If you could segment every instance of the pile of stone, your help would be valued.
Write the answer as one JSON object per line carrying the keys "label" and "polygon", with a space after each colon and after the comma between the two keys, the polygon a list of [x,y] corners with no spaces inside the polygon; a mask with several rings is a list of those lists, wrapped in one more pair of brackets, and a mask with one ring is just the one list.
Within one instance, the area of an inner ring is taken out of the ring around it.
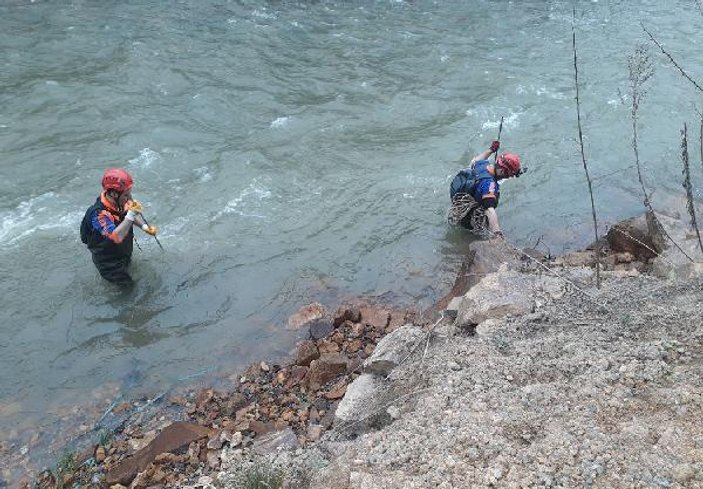
{"label": "pile of stone", "polygon": [[59,472],[43,472],[36,482],[36,487],[51,488],[68,486],[125,488],[166,487],[181,486],[219,470],[222,450],[243,454],[250,452],[264,454],[281,448],[304,448],[317,442],[323,433],[332,426],[337,405],[346,392],[348,384],[359,376],[362,363],[371,355],[380,339],[412,319],[413,313],[364,304],[344,306],[331,315],[320,304],[311,304],[302,308],[288,320],[288,328],[308,331],[307,337],[297,345],[294,356],[286,365],[253,364],[238,376],[236,387],[228,392],[218,392],[212,389],[170,398],[168,404],[179,407],[182,420],[170,422],[162,416],[162,430],[149,429],[145,426],[128,424],[121,433],[102,445],[90,447],[81,454],[64,464]]}

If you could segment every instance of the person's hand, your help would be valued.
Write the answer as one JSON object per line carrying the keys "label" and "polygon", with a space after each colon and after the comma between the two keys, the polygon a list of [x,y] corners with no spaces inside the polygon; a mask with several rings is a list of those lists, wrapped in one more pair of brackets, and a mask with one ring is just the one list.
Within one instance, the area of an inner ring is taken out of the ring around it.
{"label": "person's hand", "polygon": [[127,202],[126,207],[127,211],[132,210],[136,213],[143,213],[144,209],[143,210],[143,206],[139,201],[135,200],[131,200]]}
{"label": "person's hand", "polygon": [[137,200],[127,201],[125,207],[127,210],[126,216],[125,218],[133,223],[137,216],[143,212],[143,206]]}
{"label": "person's hand", "polygon": [[146,233],[152,236],[156,236],[158,232],[158,228],[155,226],[151,225],[143,224],[141,228]]}
{"label": "person's hand", "polygon": [[491,153],[496,153],[498,150],[500,146],[500,142],[498,140],[494,140],[491,144],[490,149]]}

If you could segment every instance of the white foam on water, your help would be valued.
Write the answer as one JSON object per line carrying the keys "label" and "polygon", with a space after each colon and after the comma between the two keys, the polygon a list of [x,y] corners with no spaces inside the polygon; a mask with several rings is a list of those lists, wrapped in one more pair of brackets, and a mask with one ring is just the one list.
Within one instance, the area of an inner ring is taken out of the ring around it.
{"label": "white foam on water", "polygon": [[288,122],[290,118],[288,117],[280,117],[271,122],[270,127],[271,128],[278,128],[283,127],[288,124]]}
{"label": "white foam on water", "polygon": [[243,189],[237,197],[227,202],[224,208],[215,215],[210,221],[214,221],[227,214],[234,214],[245,217],[254,217],[263,219],[267,216],[251,212],[249,208],[253,202],[255,206],[258,202],[265,200],[271,197],[271,191],[264,185],[255,178],[247,187]]}
{"label": "white foam on water", "polygon": [[197,168],[192,171],[197,175],[199,183],[203,183],[208,182],[212,180],[212,174],[209,173],[209,171],[208,167],[204,166],[203,167]]}
{"label": "white foam on water", "polygon": [[[503,122],[504,127],[509,127],[514,128],[519,125],[519,121],[520,113],[511,112],[507,117],[504,117]],[[500,127],[500,119],[495,120],[491,120],[485,121],[482,125],[482,130],[490,129],[494,129]]]}
{"label": "white foam on water", "polygon": [[276,15],[272,13],[266,12],[264,8],[264,10],[262,10],[257,9],[252,12],[252,17],[256,17],[266,19],[277,19]]}
{"label": "white foam on water", "polygon": [[158,152],[154,151],[149,148],[145,148],[140,151],[139,157],[135,158],[128,161],[129,165],[134,168],[146,168],[150,167],[153,163],[157,163],[161,161],[161,156]]}
{"label": "white foam on water", "polygon": [[80,221],[83,215],[83,211],[73,211],[57,217],[56,210],[66,206],[57,202],[57,195],[53,192],[49,192],[20,203],[14,210],[0,213],[0,244],[7,245],[13,245],[39,231],[58,229],[77,232]]}
{"label": "white foam on water", "polygon": [[558,100],[562,100],[566,99],[570,97],[562,93],[551,90],[544,86],[536,86],[534,85],[524,86],[520,83],[515,90],[517,95],[522,95],[530,93],[540,97],[543,96],[554,99]]}

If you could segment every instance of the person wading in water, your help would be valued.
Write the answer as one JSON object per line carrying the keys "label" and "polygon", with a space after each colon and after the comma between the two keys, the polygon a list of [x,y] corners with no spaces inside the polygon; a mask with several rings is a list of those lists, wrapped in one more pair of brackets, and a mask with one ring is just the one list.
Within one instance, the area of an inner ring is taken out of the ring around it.
{"label": "person wading in water", "polygon": [[152,236],[156,236],[158,228],[146,224],[142,216],[143,208],[140,203],[132,199],[131,191],[133,184],[133,179],[127,171],[115,168],[106,170],[102,178],[103,191],[92,206],[87,210],[80,226],[81,239],[91,252],[93,261],[101,276],[108,281],[122,287],[129,287],[133,285],[133,281],[127,270],[131,260],[134,239],[133,224],[138,225],[143,231]]}
{"label": "person wading in water", "polygon": [[496,209],[498,205],[500,194],[500,180],[507,178],[519,176],[527,170],[521,167],[519,155],[507,153],[496,157],[495,163],[491,163],[488,158],[497,152],[501,144],[497,140],[492,142],[491,147],[473,158],[468,168],[460,171],[453,179],[450,186],[450,196],[452,203],[448,218],[450,224],[459,225],[478,233],[485,233],[487,228],[490,237],[505,238],[500,227]]}

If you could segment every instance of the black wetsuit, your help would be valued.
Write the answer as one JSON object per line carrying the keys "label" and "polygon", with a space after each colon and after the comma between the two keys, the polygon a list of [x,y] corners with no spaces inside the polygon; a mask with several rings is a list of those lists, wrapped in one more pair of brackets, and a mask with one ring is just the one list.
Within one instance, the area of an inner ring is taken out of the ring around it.
{"label": "black wetsuit", "polygon": [[80,227],[81,239],[91,252],[93,262],[103,278],[119,286],[131,286],[133,281],[127,270],[130,263],[133,250],[133,232],[131,228],[123,240],[119,240],[114,230],[122,221],[124,217],[108,204],[103,193],[86,212]]}

